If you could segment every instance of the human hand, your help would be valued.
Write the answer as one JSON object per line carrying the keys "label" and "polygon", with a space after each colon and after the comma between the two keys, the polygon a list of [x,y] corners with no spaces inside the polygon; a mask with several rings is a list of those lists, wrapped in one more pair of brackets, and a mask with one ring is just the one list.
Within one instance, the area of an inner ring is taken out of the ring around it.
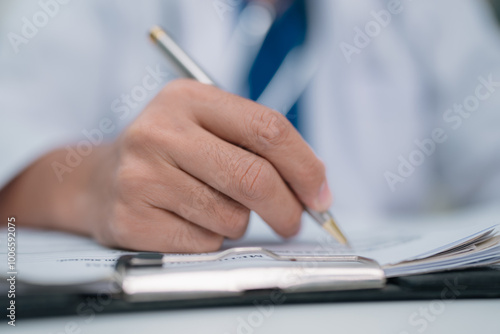
{"label": "human hand", "polygon": [[104,244],[138,250],[168,252],[204,252],[217,250],[225,238],[240,238],[247,228],[250,210],[255,210],[280,236],[289,237],[299,232],[303,204],[318,211],[327,210],[332,200],[326,180],[324,165],[285,117],[277,112],[256,103],[228,93],[214,87],[189,80],[177,80],[167,85],[145,109],[135,122],[118,138],[105,158],[107,163],[97,164],[93,173],[100,176],[91,178],[87,193],[97,211],[93,218],[86,221],[93,236]]}

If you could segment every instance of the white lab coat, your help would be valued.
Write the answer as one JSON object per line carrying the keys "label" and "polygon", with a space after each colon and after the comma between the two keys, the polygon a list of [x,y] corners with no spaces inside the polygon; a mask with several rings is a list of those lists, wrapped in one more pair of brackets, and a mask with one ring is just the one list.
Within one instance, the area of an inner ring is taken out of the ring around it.
{"label": "white lab coat", "polygon": [[[500,193],[500,89],[494,92],[456,129],[451,126],[459,123],[444,120],[443,116],[454,103],[461,103],[475,91],[480,76],[500,80],[500,41],[493,20],[483,3],[472,0],[401,0],[402,12],[391,16],[391,21],[347,62],[341,47],[342,42],[354,45],[355,27],[363,28],[375,18],[371,12],[387,8],[389,1],[314,0],[308,2],[311,18],[307,48],[315,54],[318,67],[301,100],[304,117],[304,136],[327,165],[329,179],[338,210],[384,213],[422,211],[441,206],[457,206],[498,200]],[[235,1],[223,0],[114,1],[74,0],[67,4],[62,4],[44,27],[26,43],[19,44],[17,55],[8,38],[10,32],[21,34],[23,16],[29,19],[42,9],[37,1],[14,1],[5,6],[1,26],[0,82],[1,143],[0,186],[4,185],[37,157],[58,146],[78,143],[105,118],[111,120],[114,131],[104,135],[111,140],[128,125],[155,94],[171,77],[161,77],[157,88],[145,90],[138,104],[133,103],[126,108],[120,98],[143,85],[144,78],[160,67],[165,73],[166,60],[147,39],[147,30],[157,23],[167,28],[212,77],[226,89],[244,95],[243,57],[237,57],[237,44],[228,45],[237,15]],[[391,187],[387,180],[388,175],[397,175],[401,159],[407,160],[418,147],[416,143],[431,137],[436,128],[442,128],[446,137],[413,171]],[[223,14],[214,6],[222,2],[227,10]]]}

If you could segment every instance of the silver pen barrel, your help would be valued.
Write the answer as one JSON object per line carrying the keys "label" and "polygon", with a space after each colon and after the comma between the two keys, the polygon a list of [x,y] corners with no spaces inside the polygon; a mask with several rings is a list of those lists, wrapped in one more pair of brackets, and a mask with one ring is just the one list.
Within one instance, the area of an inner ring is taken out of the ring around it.
{"label": "silver pen barrel", "polygon": [[156,26],[151,29],[150,34],[152,39],[160,48],[181,73],[183,77],[194,79],[205,84],[215,85],[214,81],[187,55],[170,36],[166,34],[164,30]]}

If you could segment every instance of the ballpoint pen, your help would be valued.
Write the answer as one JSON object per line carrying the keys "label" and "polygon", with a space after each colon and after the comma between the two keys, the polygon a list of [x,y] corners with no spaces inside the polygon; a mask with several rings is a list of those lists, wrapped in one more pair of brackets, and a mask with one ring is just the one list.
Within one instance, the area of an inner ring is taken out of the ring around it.
{"label": "ballpoint pen", "polygon": [[[166,55],[179,71],[183,77],[194,79],[202,83],[216,86],[214,82],[181,48],[162,28],[155,26],[150,31],[150,36],[153,41]],[[348,241],[335,222],[333,216],[329,211],[319,212],[306,207],[305,206],[305,211],[332,236],[339,242],[344,245],[348,245]]]}

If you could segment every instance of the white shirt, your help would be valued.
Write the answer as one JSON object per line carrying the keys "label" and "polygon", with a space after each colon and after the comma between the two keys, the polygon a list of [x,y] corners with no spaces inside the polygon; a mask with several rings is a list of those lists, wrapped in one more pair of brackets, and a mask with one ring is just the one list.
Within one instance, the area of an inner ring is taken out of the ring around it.
{"label": "white shirt", "polygon": [[[361,2],[345,0],[309,0],[310,25],[307,46],[318,65],[302,99],[304,136],[327,166],[328,176],[338,209],[371,213],[424,211],[440,206],[457,206],[499,200],[500,191],[500,87],[483,82],[500,80],[500,57],[499,36],[493,19],[482,2],[471,0],[401,0],[399,8],[393,1],[372,0]],[[100,142],[97,130],[110,141],[131,122],[154,95],[174,76],[165,59],[148,40],[147,32],[155,23],[164,26],[199,64],[227,90],[245,96],[246,63],[241,51],[242,45],[230,41],[237,19],[237,0],[104,1],[92,0],[75,0],[68,2],[38,1],[13,1],[4,6],[0,29],[0,127],[1,139],[0,188],[38,157],[51,150],[65,145],[78,144],[85,150],[84,141]],[[456,104],[467,103],[472,112],[464,111],[460,114],[449,110]],[[270,107],[281,108],[268,100]],[[280,93],[287,94],[285,87]]]}

